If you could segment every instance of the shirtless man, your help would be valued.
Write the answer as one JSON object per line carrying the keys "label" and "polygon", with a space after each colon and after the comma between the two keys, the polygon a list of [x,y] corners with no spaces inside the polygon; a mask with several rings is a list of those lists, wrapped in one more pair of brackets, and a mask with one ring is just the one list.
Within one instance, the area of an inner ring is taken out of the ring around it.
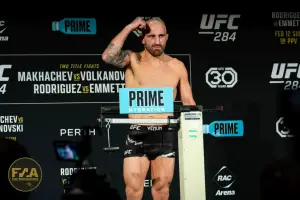
{"label": "shirtless man", "polygon": [[[192,93],[188,78],[188,74],[183,62],[164,53],[168,37],[166,26],[162,20],[158,18],[153,18],[145,22],[142,18],[138,17],[124,28],[119,34],[114,37],[103,53],[102,58],[105,62],[119,68],[124,68],[125,72],[125,87],[130,88],[155,87],[170,87],[174,88],[174,101],[177,94],[177,86],[179,85],[181,97],[182,105],[196,105]],[[173,179],[175,160],[175,154],[174,143],[177,133],[171,133],[168,129],[166,125],[160,124],[150,125],[138,124],[136,129],[127,131],[127,137],[124,156],[124,169],[123,173],[126,186],[126,192],[127,200],[141,200],[143,196],[144,186],[144,182],[151,162],[152,195],[154,200],[165,200],[169,199],[169,186]],[[145,48],[142,52],[133,52],[129,50],[122,50],[123,44],[130,33],[138,28],[146,30],[146,26],[151,29],[143,35],[142,42]],[[173,113],[168,114],[136,114],[127,116],[130,118],[166,118]]]}

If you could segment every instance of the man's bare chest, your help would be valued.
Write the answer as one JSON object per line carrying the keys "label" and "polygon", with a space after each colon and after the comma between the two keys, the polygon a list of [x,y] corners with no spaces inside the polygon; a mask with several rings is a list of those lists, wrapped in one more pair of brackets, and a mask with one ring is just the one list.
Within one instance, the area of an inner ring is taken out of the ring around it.
{"label": "man's bare chest", "polygon": [[170,67],[161,65],[163,66],[156,67],[148,66],[140,66],[133,69],[134,73],[134,77],[138,84],[142,86],[149,86],[154,87],[152,86],[167,87],[176,87],[179,80],[178,74]]}

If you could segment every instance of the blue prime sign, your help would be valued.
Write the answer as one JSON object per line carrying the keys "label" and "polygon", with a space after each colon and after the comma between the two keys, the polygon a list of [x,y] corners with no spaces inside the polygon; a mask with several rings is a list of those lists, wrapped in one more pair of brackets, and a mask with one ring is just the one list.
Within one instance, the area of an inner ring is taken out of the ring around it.
{"label": "blue prime sign", "polygon": [[119,100],[120,114],[147,114],[154,113],[152,114],[167,113],[174,113],[173,88],[119,88]]}
{"label": "blue prime sign", "polygon": [[66,18],[59,21],[53,21],[52,24],[52,30],[55,31],[59,31],[65,34],[79,35],[83,34],[84,35],[95,35],[97,31],[96,25],[96,19],[92,18]]}
{"label": "blue prime sign", "polygon": [[240,137],[244,136],[244,124],[242,120],[227,120],[223,121],[215,121],[209,124],[203,124],[203,133],[205,134],[209,134],[215,137]]}

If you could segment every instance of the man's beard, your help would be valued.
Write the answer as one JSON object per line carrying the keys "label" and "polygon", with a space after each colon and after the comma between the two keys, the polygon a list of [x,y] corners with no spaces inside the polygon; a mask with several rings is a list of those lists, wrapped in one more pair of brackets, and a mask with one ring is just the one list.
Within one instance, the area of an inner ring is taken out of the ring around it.
{"label": "man's beard", "polygon": [[[163,54],[164,50],[164,47],[161,45],[153,45],[151,46],[145,45],[146,50],[152,55],[152,56],[157,57]],[[160,47],[160,49],[155,49],[155,47]]]}

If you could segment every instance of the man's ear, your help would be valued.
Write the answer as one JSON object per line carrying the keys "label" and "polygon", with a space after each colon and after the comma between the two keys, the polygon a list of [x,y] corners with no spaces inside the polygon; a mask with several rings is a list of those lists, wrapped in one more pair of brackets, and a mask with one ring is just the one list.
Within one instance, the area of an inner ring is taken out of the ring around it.
{"label": "man's ear", "polygon": [[166,41],[168,41],[169,35],[170,34],[166,34]]}

